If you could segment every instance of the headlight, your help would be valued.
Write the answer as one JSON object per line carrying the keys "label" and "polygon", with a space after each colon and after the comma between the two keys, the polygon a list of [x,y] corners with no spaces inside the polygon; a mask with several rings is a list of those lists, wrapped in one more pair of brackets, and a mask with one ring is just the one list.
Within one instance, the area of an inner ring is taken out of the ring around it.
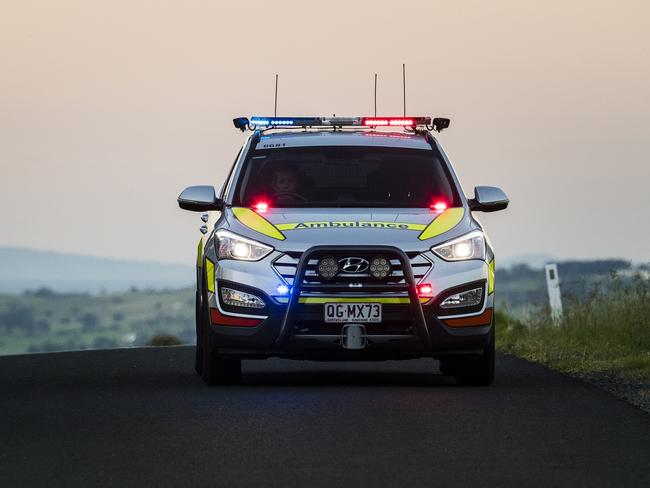
{"label": "headlight", "polygon": [[441,245],[432,247],[431,250],[441,258],[448,261],[457,261],[475,259],[485,260],[485,238],[483,232],[479,231],[474,231]]}
{"label": "headlight", "polygon": [[217,255],[219,259],[230,259],[250,261],[257,261],[263,258],[273,251],[273,247],[261,243],[238,235],[228,231],[221,230],[216,232],[217,238]]}

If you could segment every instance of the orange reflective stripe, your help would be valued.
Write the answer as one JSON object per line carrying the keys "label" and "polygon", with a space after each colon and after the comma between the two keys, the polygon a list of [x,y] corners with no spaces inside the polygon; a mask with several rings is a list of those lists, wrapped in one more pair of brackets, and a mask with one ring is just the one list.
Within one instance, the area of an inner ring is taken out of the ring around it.
{"label": "orange reflective stripe", "polygon": [[444,321],[447,326],[454,327],[479,326],[491,324],[492,320],[493,312],[493,308],[487,308],[483,313],[477,316],[468,317],[464,318],[452,319],[445,319]]}
{"label": "orange reflective stripe", "polygon": [[214,308],[210,308],[210,319],[212,324],[218,325],[229,326],[250,327],[254,327],[258,325],[262,322],[263,318],[257,319],[247,318],[232,316],[225,315],[221,313],[218,309]]}

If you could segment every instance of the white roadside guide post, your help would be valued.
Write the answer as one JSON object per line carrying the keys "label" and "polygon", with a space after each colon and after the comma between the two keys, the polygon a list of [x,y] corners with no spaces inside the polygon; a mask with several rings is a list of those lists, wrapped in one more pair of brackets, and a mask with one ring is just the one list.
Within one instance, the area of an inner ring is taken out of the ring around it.
{"label": "white roadside guide post", "polygon": [[545,268],[550,307],[551,309],[551,315],[554,321],[557,325],[563,314],[559,279],[557,267],[557,264],[547,264]]}

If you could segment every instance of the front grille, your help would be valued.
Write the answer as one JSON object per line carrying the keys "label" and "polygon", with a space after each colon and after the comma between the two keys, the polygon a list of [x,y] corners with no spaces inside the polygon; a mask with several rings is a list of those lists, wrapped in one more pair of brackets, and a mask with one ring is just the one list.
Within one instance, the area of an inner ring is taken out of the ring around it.
{"label": "front grille", "polygon": [[[306,266],[303,284],[327,284],[368,285],[375,284],[379,282],[387,284],[406,284],[402,267],[399,259],[395,258],[390,259],[391,267],[391,273],[386,279],[379,281],[375,279],[368,273],[345,273],[341,272],[331,280],[322,280],[317,271],[317,265],[319,257],[310,258]],[[275,260],[272,264],[275,270],[289,285],[293,285],[297,266],[301,256],[301,252],[287,252]],[[432,262],[420,253],[416,252],[407,253],[410,261],[416,283],[420,282],[427,274],[432,266]],[[346,253],[336,258],[359,257],[370,261],[380,253],[371,255]]]}

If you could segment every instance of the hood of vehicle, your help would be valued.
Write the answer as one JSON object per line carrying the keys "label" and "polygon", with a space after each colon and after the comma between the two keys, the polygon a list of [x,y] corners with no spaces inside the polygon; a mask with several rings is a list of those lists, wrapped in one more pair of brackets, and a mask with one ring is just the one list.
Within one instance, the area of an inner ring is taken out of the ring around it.
{"label": "hood of vehicle", "polygon": [[336,208],[304,209],[300,208],[270,209],[261,215],[248,208],[234,207],[225,211],[230,230],[270,244],[278,249],[302,251],[314,245],[394,245],[408,251],[426,250],[433,244],[455,237],[469,230],[471,220],[467,212],[462,208],[450,208],[440,214],[428,209],[408,208],[394,209],[378,208],[370,209]]}

